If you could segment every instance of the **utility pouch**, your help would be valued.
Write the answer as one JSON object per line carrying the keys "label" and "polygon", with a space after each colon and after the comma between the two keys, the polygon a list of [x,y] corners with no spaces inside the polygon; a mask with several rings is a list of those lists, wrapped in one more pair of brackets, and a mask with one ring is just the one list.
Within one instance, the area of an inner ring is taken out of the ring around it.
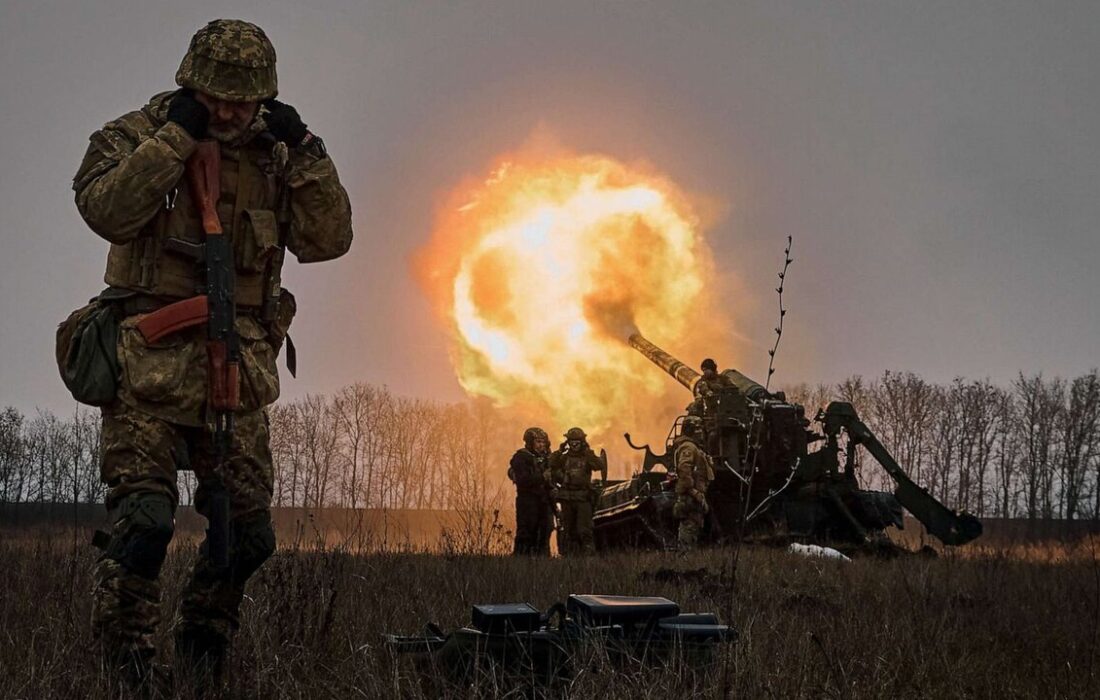
{"label": "utility pouch", "polygon": [[269,340],[277,355],[280,351],[285,341],[286,349],[286,364],[291,375],[296,377],[296,351],[293,341],[289,336],[289,329],[296,312],[296,301],[292,293],[285,289],[280,287],[278,296],[275,300],[274,308],[269,319],[264,319]]}
{"label": "utility pouch", "polygon": [[277,353],[281,348],[282,344],[287,337],[292,321],[296,314],[296,301],[294,295],[285,288],[280,288],[274,311],[270,320],[266,323],[270,341]]}
{"label": "utility pouch", "polygon": [[72,312],[66,320],[59,324],[56,335],[56,358],[61,378],[76,401],[92,406],[103,406],[112,403],[117,395],[120,373],[118,357],[118,343],[119,317],[115,305],[102,301],[97,297],[84,306]]}
{"label": "utility pouch", "polygon": [[244,218],[243,233],[235,242],[238,248],[237,255],[240,270],[244,272],[256,273],[264,271],[269,260],[275,253],[279,245],[278,227],[274,211],[262,209],[246,209],[243,213]]}

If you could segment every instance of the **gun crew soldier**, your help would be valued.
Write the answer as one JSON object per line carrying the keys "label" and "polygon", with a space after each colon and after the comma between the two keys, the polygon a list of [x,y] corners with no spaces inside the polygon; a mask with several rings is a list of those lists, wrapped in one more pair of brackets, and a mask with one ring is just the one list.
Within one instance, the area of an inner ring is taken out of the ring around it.
{"label": "gun crew soldier", "polygon": [[[106,501],[113,527],[95,571],[93,629],[107,663],[132,683],[147,680],[155,654],[153,637],[161,618],[159,575],[173,531],[178,497],[177,470],[189,465],[199,481],[194,504],[212,525],[185,590],[175,630],[176,659],[203,672],[219,673],[236,627],[245,583],[276,548],[270,513],[273,472],[265,407],[280,395],[276,360],[295,310],[294,298],[279,283],[287,249],[302,263],[326,261],[346,254],[352,239],[350,203],[322,140],[309,131],[294,107],[277,100],[276,52],[260,27],[238,20],[215,20],[196,32],[176,75],[177,90],[156,95],[144,107],[115,119],[95,133],[73,182],[78,210],[91,229],[110,243],[105,280],[108,287],[91,306],[110,309],[117,320],[117,396],[88,401],[102,405],[101,478],[109,488]],[[188,299],[201,301],[204,316],[183,318],[171,304]],[[217,504],[228,502],[228,531],[214,538]],[[190,172],[200,149],[208,155],[194,173]],[[218,546],[223,538],[227,565],[219,565]],[[220,399],[208,389],[224,377]],[[225,260],[210,260],[221,245]]]}
{"label": "gun crew soldier", "polygon": [[704,440],[703,419],[689,414],[683,421],[681,435],[674,440],[673,449],[676,478],[675,488],[676,498],[673,508],[673,515],[678,521],[678,539],[681,549],[691,549],[696,546],[705,523],[705,518],[709,508],[706,498],[708,488],[715,476],[711,459],[701,448]]}
{"label": "gun crew soldier", "polygon": [[551,479],[557,491],[556,498],[561,507],[558,537],[560,553],[564,555],[595,553],[593,516],[595,504],[601,489],[591,481],[591,473],[600,472],[602,483],[607,481],[606,457],[597,456],[589,446],[584,431],[577,426],[565,432],[566,441],[550,458]]}
{"label": "gun crew soldier", "polygon": [[550,477],[548,466],[549,450],[549,438],[545,431],[537,427],[527,428],[523,435],[524,447],[513,454],[507,474],[516,486],[516,522],[514,554],[539,555],[549,555],[549,537],[552,530],[552,509]]}
{"label": "gun crew soldier", "polygon": [[721,389],[734,386],[733,382],[726,376],[719,373],[716,361],[711,358],[707,358],[702,361],[700,368],[702,372],[701,380],[696,384],[696,392],[700,395],[705,396],[720,391]]}

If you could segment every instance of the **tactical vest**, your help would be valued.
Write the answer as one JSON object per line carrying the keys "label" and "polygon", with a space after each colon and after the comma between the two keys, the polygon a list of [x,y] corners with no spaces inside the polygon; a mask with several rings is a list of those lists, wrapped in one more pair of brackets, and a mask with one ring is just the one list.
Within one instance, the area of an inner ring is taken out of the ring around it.
{"label": "tactical vest", "polygon": [[585,453],[577,454],[565,454],[563,461],[562,475],[564,487],[572,489],[585,488],[590,488],[591,484],[590,456]]}
{"label": "tactical vest", "polygon": [[[269,142],[254,139],[240,148],[221,147],[221,184],[218,212],[225,234],[232,238],[236,268],[236,303],[242,307],[270,307],[270,302],[278,298],[284,254],[279,224],[289,219],[288,205],[282,193],[286,159],[277,157],[277,151]],[[203,262],[187,252],[204,241],[201,220],[184,177],[168,195],[164,205],[135,239],[125,244],[111,244],[105,277],[106,284],[156,296],[185,298],[203,292],[205,273]]]}

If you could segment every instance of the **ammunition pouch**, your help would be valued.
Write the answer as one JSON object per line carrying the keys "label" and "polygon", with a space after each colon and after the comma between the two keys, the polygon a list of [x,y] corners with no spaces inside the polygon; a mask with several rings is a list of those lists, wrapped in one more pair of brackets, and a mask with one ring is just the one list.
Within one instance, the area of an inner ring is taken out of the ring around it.
{"label": "ammunition pouch", "polygon": [[[145,315],[138,315],[125,318],[119,326],[118,354],[121,371],[119,398],[126,404],[182,425],[201,425],[208,398],[206,328],[202,324],[165,335],[154,342],[147,340],[141,330]],[[239,391],[241,412],[257,411],[278,399],[280,389],[275,360],[276,353],[267,331],[255,316],[243,312],[236,320],[240,352]]]}
{"label": "ammunition pouch", "polygon": [[242,214],[244,220],[242,224],[243,234],[235,238],[237,266],[239,271],[249,273],[260,273],[265,271],[269,263],[279,248],[279,233],[274,210],[252,208],[244,210]]}
{"label": "ammunition pouch", "polygon": [[113,402],[117,396],[120,373],[118,353],[119,315],[116,306],[97,297],[86,305],[74,311],[57,327],[55,351],[58,368],[63,382],[76,401],[93,406],[105,406]]}
{"label": "ammunition pouch", "polygon": [[289,334],[289,329],[296,314],[296,299],[290,291],[280,287],[278,296],[274,298],[274,307],[263,309],[263,320],[266,326],[271,343],[277,354]]}
{"label": "ammunition pouch", "polygon": [[268,332],[257,319],[248,316],[238,317],[237,329],[240,342],[241,365],[240,374],[240,407],[243,412],[257,410],[274,402],[279,397],[280,387],[276,363],[277,350]]}

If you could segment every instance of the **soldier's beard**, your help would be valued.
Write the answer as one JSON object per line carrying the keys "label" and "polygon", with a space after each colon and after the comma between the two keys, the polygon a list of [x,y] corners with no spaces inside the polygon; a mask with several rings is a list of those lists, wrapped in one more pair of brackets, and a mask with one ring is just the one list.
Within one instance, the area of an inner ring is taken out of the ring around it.
{"label": "soldier's beard", "polygon": [[239,140],[247,132],[248,125],[238,126],[230,124],[224,125],[209,125],[207,131],[208,135],[212,138],[222,143],[231,144]]}

